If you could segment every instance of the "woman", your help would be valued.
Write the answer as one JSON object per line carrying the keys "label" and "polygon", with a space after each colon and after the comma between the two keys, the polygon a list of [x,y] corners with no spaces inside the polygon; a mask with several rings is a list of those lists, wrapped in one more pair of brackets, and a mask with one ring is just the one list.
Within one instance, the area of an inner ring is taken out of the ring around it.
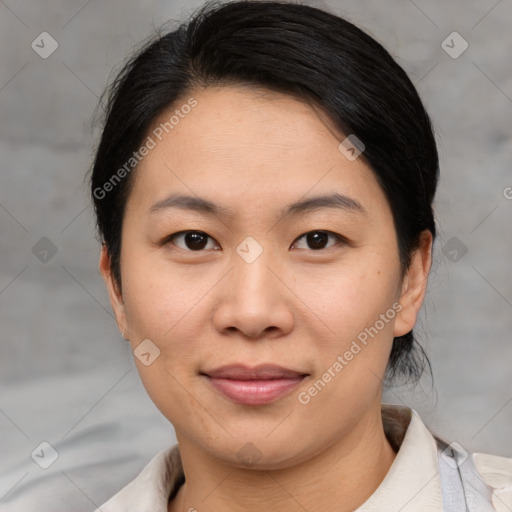
{"label": "woman", "polygon": [[433,436],[412,409],[381,404],[384,379],[418,379],[427,361],[413,337],[413,328],[425,294],[436,228],[432,208],[438,177],[438,154],[429,118],[410,79],[381,45],[346,20],[312,7],[274,2],[236,2],[206,6],[183,26],[147,45],[127,64],[111,90],[103,132],[92,171],[91,188],[102,245],[100,266],[119,328],[132,347],[141,379],[151,399],[174,427],[178,444],[159,453],[132,482],[101,507],[102,512],[227,511],[483,511],[512,509],[512,459],[485,454],[470,454]]}

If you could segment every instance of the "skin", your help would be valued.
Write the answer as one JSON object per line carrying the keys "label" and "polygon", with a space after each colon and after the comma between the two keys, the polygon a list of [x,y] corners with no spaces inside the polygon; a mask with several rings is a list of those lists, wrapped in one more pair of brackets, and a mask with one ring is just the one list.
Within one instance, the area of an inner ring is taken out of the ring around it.
{"label": "skin", "polygon": [[[146,156],[137,169],[123,224],[121,257],[122,293],[112,278],[108,254],[104,246],[100,258],[100,270],[106,282],[118,324],[134,348],[147,338],[160,349],[160,354],[148,367],[134,358],[144,386],[156,406],[174,426],[187,481],[169,504],[169,511],[272,511],[352,511],[369,498],[385,477],[396,455],[385,437],[380,410],[383,380],[393,338],[412,330],[425,293],[431,261],[432,236],[425,231],[403,280],[391,209],[373,173],[361,157],[351,162],[337,148],[345,136],[336,132],[325,117],[309,105],[286,95],[239,86],[194,90],[198,105]],[[235,404],[211,387],[199,372],[232,363],[255,364],[269,362],[309,374],[296,389],[272,404],[254,406]],[[299,403],[298,396],[320,378],[361,332],[399,301],[402,309],[308,404]],[[364,213],[343,209],[325,208],[277,221],[277,214],[291,202],[336,191],[361,203]],[[232,218],[170,208],[151,215],[151,206],[176,192],[203,197],[233,210]],[[248,264],[235,250],[250,235],[264,250],[256,260]],[[182,236],[168,237],[183,230],[206,232],[205,247],[196,251]],[[260,458],[249,467],[236,455],[247,442],[253,444]],[[318,230],[336,233],[317,250],[303,235]],[[154,126],[168,119],[176,105],[154,122]]]}

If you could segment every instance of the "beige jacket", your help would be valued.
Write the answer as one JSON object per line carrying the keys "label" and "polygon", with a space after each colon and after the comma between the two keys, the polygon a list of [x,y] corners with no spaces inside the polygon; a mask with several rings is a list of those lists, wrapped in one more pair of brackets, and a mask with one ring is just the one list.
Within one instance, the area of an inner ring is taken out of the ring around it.
{"label": "beige jacket", "polygon": [[[405,407],[382,404],[382,417],[387,438],[398,453],[386,476],[374,493],[354,512],[445,512],[449,511],[466,512],[462,505],[456,505],[454,500],[449,499],[452,491],[440,475],[444,459],[434,437],[414,410]],[[167,512],[169,496],[174,494],[184,481],[184,476],[178,446],[174,445],[159,452],[143,469],[138,476],[98,509],[97,512]],[[478,504],[471,495],[462,496],[470,510],[483,511],[512,512],[512,459],[483,453],[471,453],[462,465],[473,468],[472,475],[475,479],[472,483],[477,487],[482,486],[488,505]],[[466,485],[467,489],[475,491],[472,485]]]}

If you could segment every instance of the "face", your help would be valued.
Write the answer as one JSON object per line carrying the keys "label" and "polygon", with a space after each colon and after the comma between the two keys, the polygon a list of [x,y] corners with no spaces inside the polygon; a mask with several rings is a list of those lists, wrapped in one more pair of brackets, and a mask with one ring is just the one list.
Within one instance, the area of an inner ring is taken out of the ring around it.
{"label": "face", "polygon": [[[338,149],[345,136],[338,134],[314,108],[287,95],[238,87],[208,88],[192,94],[198,104],[161,139],[138,166],[123,222],[121,259],[122,295],[113,284],[105,249],[99,261],[119,324],[142,359],[135,359],[143,384],[152,400],[174,426],[178,439],[209,455],[238,466],[251,458],[263,468],[280,468],[307,459],[368,424],[371,411],[380,406],[382,383],[393,339],[411,330],[422,301],[429,263],[430,242],[415,257],[408,274],[402,279],[395,231],[390,207],[370,168],[359,158],[351,161]],[[174,114],[175,106],[155,121],[154,129]],[[241,367],[218,373],[227,364]],[[259,365],[277,365],[266,372]]]}

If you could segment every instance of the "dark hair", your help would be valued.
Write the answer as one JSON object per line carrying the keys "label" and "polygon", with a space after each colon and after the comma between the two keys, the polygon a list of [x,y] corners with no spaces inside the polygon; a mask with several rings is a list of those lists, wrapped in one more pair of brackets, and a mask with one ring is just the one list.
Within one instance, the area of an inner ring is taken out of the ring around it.
{"label": "dark hair", "polygon": [[[256,86],[301,98],[321,109],[342,133],[355,135],[366,147],[361,156],[373,171],[389,202],[393,215],[402,270],[406,270],[423,229],[436,234],[432,205],[439,174],[436,142],[429,117],[414,86],[405,72],[379,43],[356,26],[342,18],[312,6],[272,1],[237,1],[228,3],[208,2],[194,14],[188,23],[147,43],[130,59],[104,94],[108,95],[103,131],[92,168],[91,189],[99,233],[110,254],[112,275],[121,289],[120,251],[121,247],[121,230],[125,205],[133,183],[133,174],[125,165],[144,141],[153,122],[166,109],[197,89],[214,85],[242,84]],[[418,380],[429,361],[411,332],[394,339],[387,370],[387,377]],[[117,173],[124,165],[125,173]]]}

